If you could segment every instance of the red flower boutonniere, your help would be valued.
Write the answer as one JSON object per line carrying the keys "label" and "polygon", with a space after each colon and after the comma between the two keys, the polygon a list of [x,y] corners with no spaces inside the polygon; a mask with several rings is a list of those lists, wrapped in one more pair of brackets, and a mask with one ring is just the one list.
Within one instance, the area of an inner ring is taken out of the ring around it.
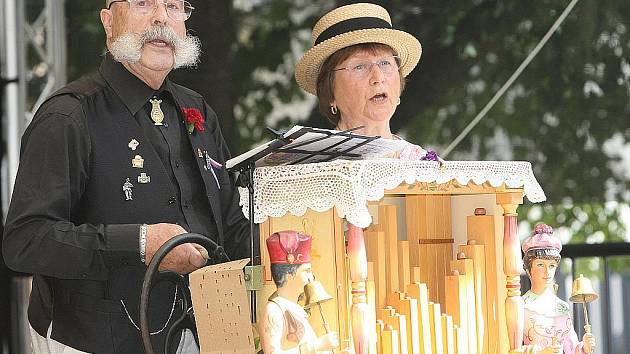
{"label": "red flower boutonniere", "polygon": [[204,125],[205,119],[202,115],[199,109],[195,108],[181,108],[186,122],[187,130],[191,135],[194,131],[196,129],[200,131],[204,131],[205,129]]}

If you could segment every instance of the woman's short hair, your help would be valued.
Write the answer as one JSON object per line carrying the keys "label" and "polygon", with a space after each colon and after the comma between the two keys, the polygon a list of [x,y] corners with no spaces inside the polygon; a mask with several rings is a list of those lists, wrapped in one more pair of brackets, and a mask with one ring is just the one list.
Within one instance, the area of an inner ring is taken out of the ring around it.
{"label": "woman's short hair", "polygon": [[523,267],[528,273],[531,269],[532,264],[535,259],[554,260],[559,264],[561,257],[559,253],[556,249],[544,248],[537,249],[532,249],[527,252],[524,258],[524,262]]}
{"label": "woman's short hair", "polygon": [[[335,73],[334,69],[344,61],[354,54],[360,52],[366,52],[374,54],[380,51],[387,50],[393,51],[393,49],[387,45],[378,43],[361,43],[344,48],[339,50],[328,57],[322,66],[317,81],[317,94],[319,102],[319,112],[323,115],[336,127],[340,119],[340,113],[333,114],[330,109],[330,103],[334,98],[334,79]],[[405,78],[399,69],[400,83],[400,92],[404,91],[405,83]]]}

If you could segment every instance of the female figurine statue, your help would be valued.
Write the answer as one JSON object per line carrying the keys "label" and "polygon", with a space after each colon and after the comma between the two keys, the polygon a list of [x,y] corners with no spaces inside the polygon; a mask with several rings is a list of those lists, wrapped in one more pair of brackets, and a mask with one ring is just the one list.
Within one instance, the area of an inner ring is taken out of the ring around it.
{"label": "female figurine statue", "polygon": [[576,354],[591,353],[595,345],[595,337],[589,333],[585,334],[580,342],[574,329],[569,304],[556,296],[554,287],[555,283],[554,278],[557,267],[561,258],[560,253],[562,245],[559,239],[553,235],[553,228],[545,224],[540,224],[535,227],[534,234],[523,242],[522,248],[524,255],[524,268],[531,282],[531,289],[524,294],[525,316],[524,335],[525,353],[538,353],[542,354],[553,353]]}
{"label": "female figurine statue", "polygon": [[311,236],[294,231],[283,231],[272,234],[266,241],[271,265],[272,277],[277,287],[277,292],[268,301],[263,311],[261,322],[261,337],[264,354],[288,354],[319,353],[331,350],[338,346],[338,338],[336,333],[332,332],[318,337],[309,323],[305,310],[297,303],[299,295],[303,293],[305,285],[313,280],[311,268]]}

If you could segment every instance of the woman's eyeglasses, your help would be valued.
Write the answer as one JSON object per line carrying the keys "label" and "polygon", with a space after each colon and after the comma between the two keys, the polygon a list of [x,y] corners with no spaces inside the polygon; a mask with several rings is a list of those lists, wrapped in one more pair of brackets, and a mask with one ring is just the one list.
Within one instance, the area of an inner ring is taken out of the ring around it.
{"label": "woman's eyeglasses", "polygon": [[385,57],[373,62],[371,61],[351,61],[344,67],[337,68],[332,71],[347,70],[350,75],[355,78],[364,78],[368,76],[372,69],[374,65],[377,65],[378,67],[384,75],[389,76],[395,73],[397,74],[399,69],[399,63],[398,65],[399,56],[388,56],[390,57]]}

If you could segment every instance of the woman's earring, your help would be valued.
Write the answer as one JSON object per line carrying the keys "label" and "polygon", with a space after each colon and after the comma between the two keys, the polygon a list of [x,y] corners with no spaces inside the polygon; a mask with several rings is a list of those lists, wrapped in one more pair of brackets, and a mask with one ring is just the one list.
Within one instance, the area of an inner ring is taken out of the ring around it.
{"label": "woman's earring", "polygon": [[330,108],[331,113],[334,115],[336,115],[338,112],[338,110],[336,106],[335,105],[331,105]]}
{"label": "woman's earring", "polygon": [[397,105],[400,105],[401,101],[400,96],[397,101]]}

